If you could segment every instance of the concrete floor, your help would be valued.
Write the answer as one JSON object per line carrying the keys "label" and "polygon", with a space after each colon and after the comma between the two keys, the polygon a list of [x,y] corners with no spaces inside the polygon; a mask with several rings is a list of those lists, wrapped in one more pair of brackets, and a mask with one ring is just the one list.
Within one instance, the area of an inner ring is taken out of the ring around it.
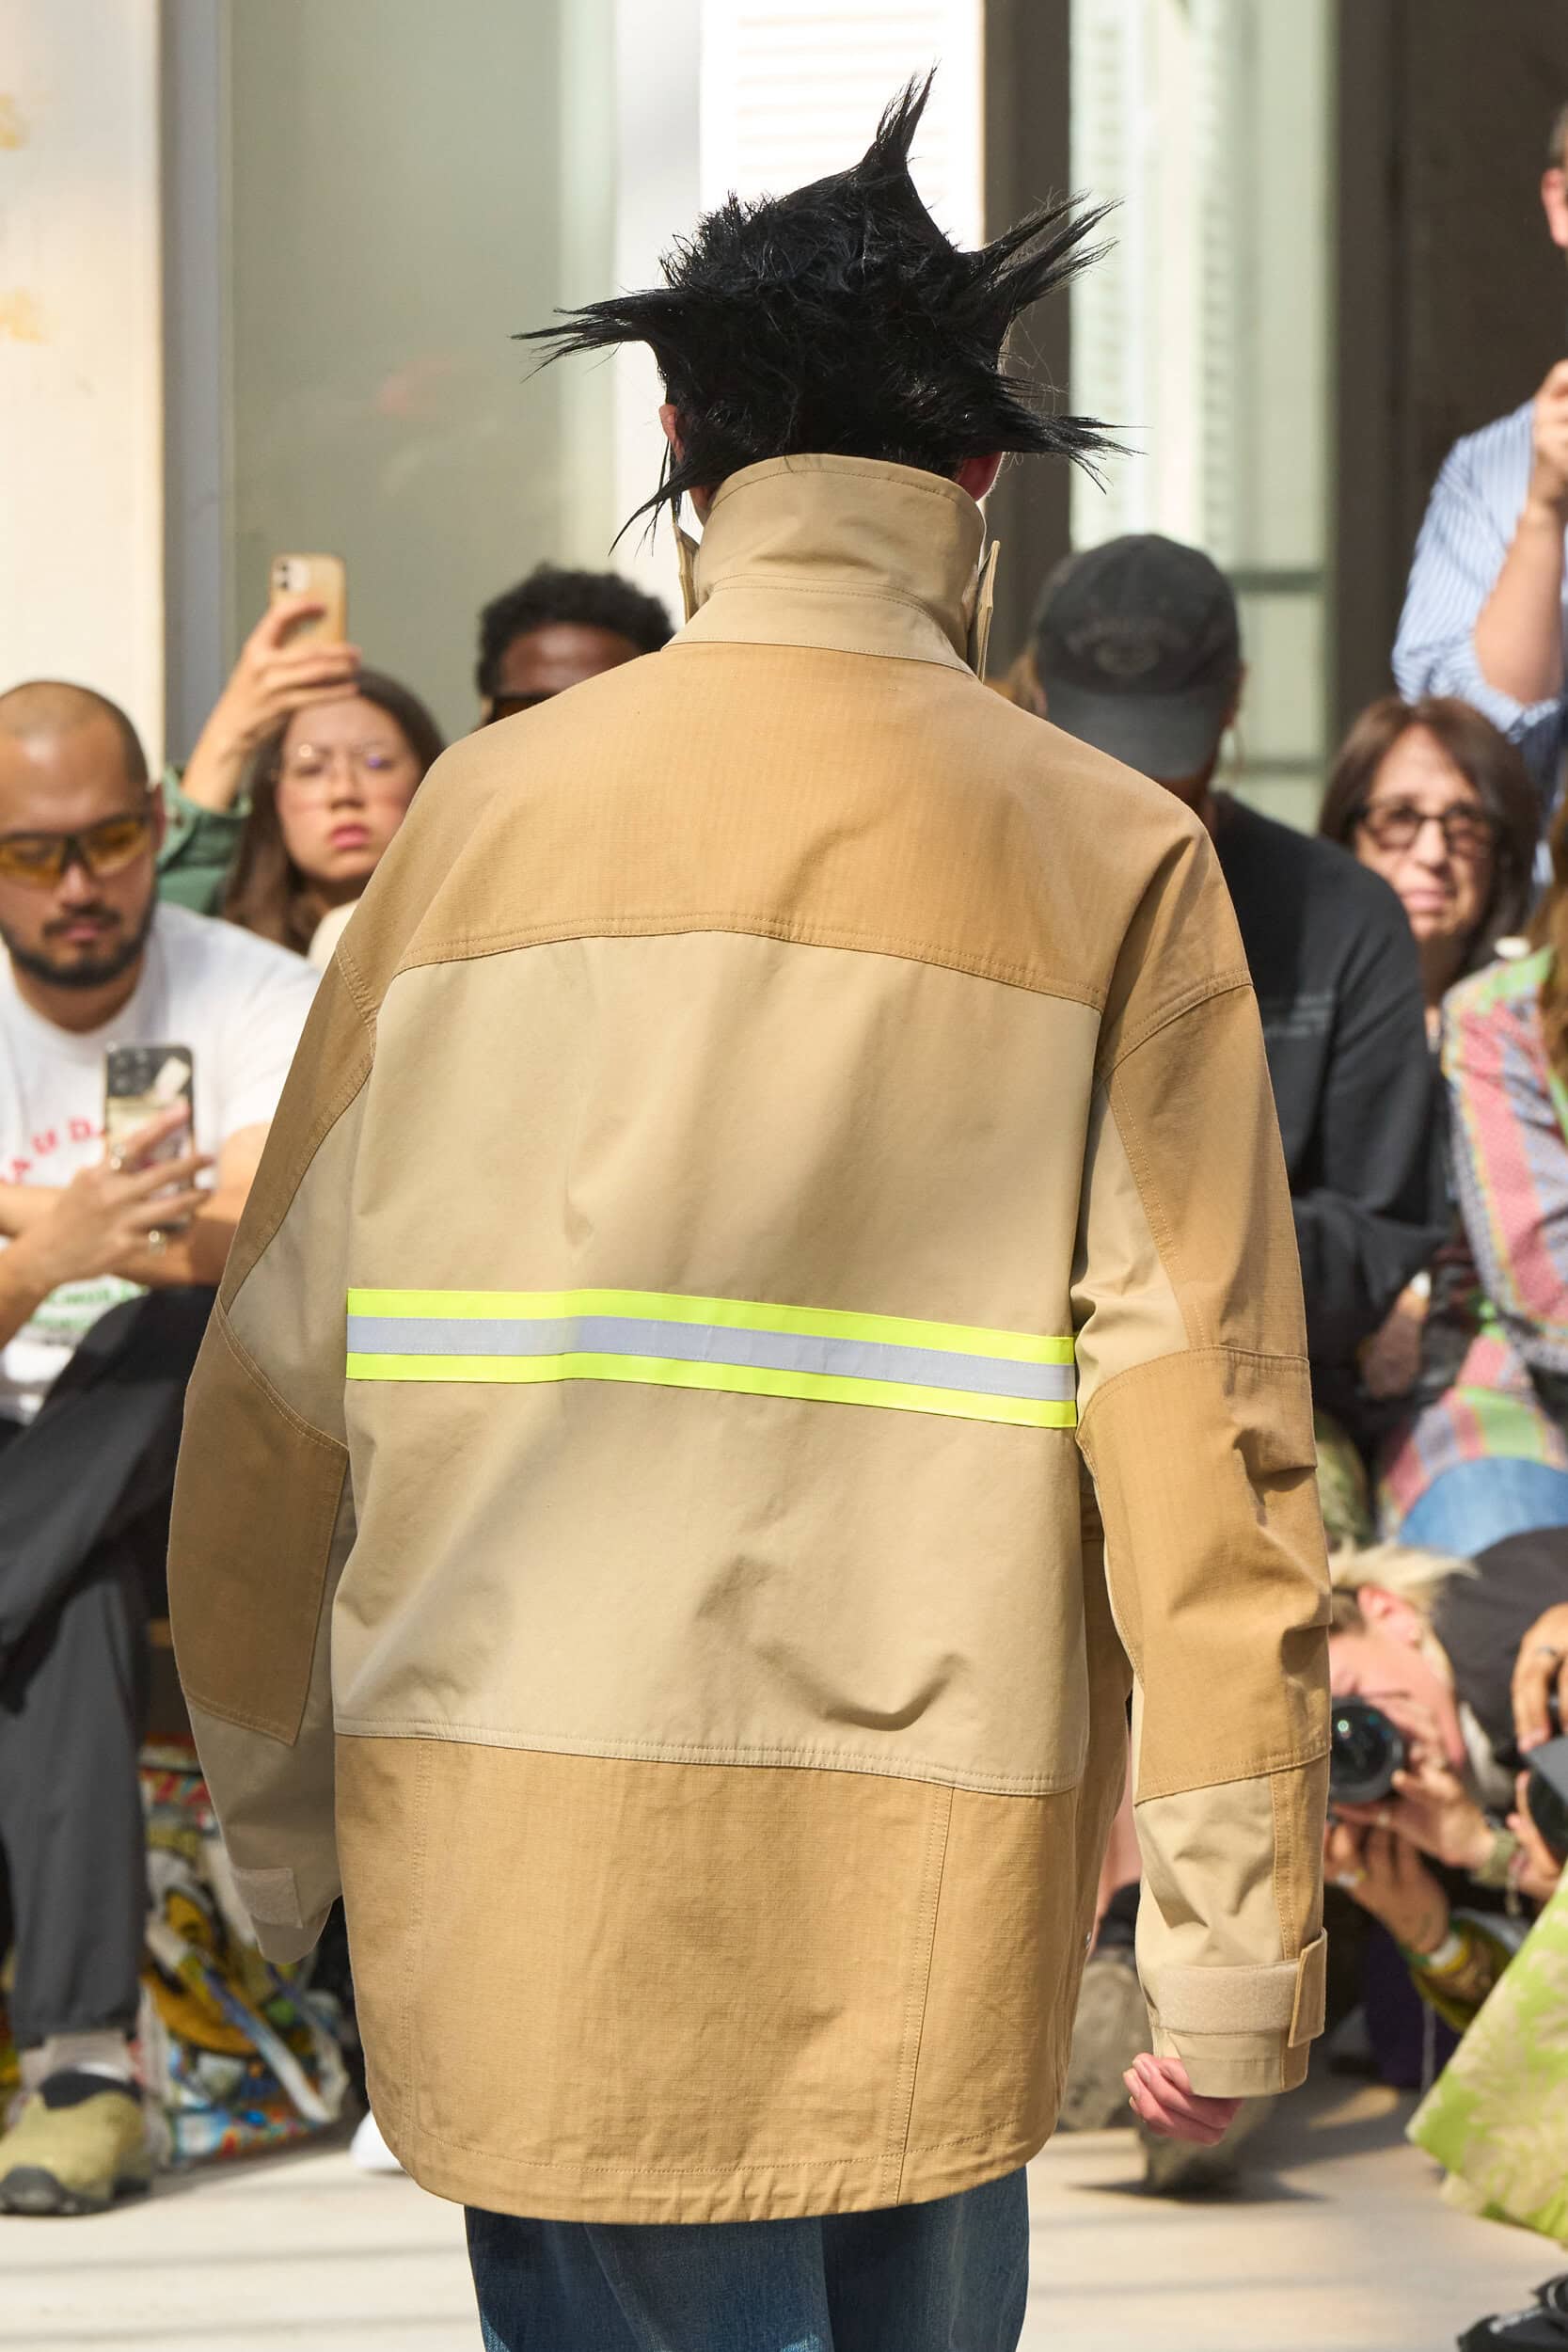
{"label": "concrete floor", "polygon": [[[1125,2133],[1062,2138],[1033,2168],[1033,2280],[1026,2352],[1450,2352],[1457,2330],[1479,2314],[1528,2300],[1529,2286],[1564,2264],[1542,2242],[1454,2214],[1438,2200],[1433,2169],[1400,2138],[1409,2104],[1382,2091],[1334,2084],[1300,2095],[1260,2137],[1245,2199],[1180,2204],[1143,2198],[1135,2142]],[[103,2218],[61,2223],[0,2219],[0,2345],[73,2352],[471,2352],[479,2346],[458,2214],[400,2178],[365,2178],[339,2148],[190,2175]]]}

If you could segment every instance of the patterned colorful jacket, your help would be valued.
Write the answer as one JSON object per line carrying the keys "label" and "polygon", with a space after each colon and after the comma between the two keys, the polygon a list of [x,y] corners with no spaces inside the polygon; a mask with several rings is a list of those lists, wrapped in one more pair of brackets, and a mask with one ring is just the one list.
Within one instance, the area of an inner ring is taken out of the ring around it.
{"label": "patterned colorful jacket", "polygon": [[1444,1066],[1450,1090],[1457,1184],[1468,1236],[1493,1312],[1525,1364],[1547,1374],[1568,1374],[1568,1091],[1547,1057],[1540,1010],[1541,990],[1552,968],[1551,949],[1497,964],[1453,990],[1445,1006]]}
{"label": "patterned colorful jacket", "polygon": [[1380,1470],[1380,1503],[1386,1525],[1393,1529],[1439,1477],[1467,1461],[1524,1459],[1568,1472],[1568,1453],[1558,1399],[1568,1366],[1568,1092],[1547,1060],[1540,1015],[1540,991],[1552,963],[1549,950],[1494,964],[1453,989],[1445,1002],[1443,1062],[1449,1092],[1451,1154],[1472,1279],[1443,1285],[1440,1328],[1430,1333],[1452,1366],[1448,1378],[1393,1441]]}
{"label": "patterned colorful jacket", "polygon": [[718,493],[695,568],[695,616],[672,645],[457,745],[434,771],[337,952],[270,1137],[190,1396],[169,1568],[179,1661],[242,1895],[275,1956],[305,1950],[342,1887],[376,2116],[406,2168],[438,2194],[535,2217],[694,2221],[867,2209],[954,2192],[1023,2164],[1053,2126],[1105,1833],[1123,1787],[1131,1684],[1146,1884],[1139,1949],[1156,2041],[1209,2093],[1277,2091],[1300,2079],[1323,2008],[1320,1860],[1326,1773],[1325,1585],[1296,1248],[1257,1012],[1226,891],[1203,830],[1174,799],[981,689],[969,662],[983,520],[956,485],[897,467],[824,456],[749,469]]}

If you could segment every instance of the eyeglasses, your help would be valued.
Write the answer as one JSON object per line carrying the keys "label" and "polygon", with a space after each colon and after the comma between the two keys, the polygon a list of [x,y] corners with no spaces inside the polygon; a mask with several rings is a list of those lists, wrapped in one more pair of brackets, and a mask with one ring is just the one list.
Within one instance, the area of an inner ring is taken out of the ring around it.
{"label": "eyeglasses", "polygon": [[1488,813],[1472,805],[1457,804],[1439,814],[1423,810],[1409,802],[1365,803],[1355,813],[1354,820],[1379,849],[1397,852],[1412,848],[1427,823],[1438,825],[1449,855],[1464,859],[1477,859],[1494,850],[1498,836],[1497,823]]}
{"label": "eyeglasses", "polygon": [[309,797],[325,788],[340,763],[356,775],[366,791],[376,792],[405,782],[414,764],[411,753],[381,742],[315,746],[307,743],[296,746],[280,764],[279,783],[286,783],[298,797]]}
{"label": "eyeglasses", "polygon": [[0,879],[41,891],[55,888],[72,866],[81,866],[93,880],[106,879],[126,869],[147,850],[152,837],[153,820],[150,812],[135,812],[109,818],[78,832],[16,833],[0,837]]}

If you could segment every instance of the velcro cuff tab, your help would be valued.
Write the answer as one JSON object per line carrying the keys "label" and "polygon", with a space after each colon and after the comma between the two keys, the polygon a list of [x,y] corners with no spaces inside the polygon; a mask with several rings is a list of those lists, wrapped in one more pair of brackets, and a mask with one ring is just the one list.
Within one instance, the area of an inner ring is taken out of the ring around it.
{"label": "velcro cuff tab", "polygon": [[1290,2025],[1297,1996],[1298,1963],[1286,1963],[1260,1966],[1168,1966],[1159,1970],[1155,2004],[1160,2026],[1174,2035],[1222,2035],[1284,2032]]}
{"label": "velcro cuff tab", "polygon": [[1296,1991],[1290,2025],[1289,2046],[1294,2048],[1310,2042],[1323,2032],[1325,2021],[1327,1935],[1323,1933],[1301,1952],[1296,1967]]}

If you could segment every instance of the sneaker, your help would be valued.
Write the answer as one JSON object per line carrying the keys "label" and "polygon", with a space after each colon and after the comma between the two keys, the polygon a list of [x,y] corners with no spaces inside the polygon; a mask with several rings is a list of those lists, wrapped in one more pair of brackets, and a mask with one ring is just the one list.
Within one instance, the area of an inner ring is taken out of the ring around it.
{"label": "sneaker", "polygon": [[401,2173],[404,2169],[386,2142],[372,2113],[368,2110],[355,2132],[350,2151],[353,2161],[360,2170],[377,2173]]}
{"label": "sneaker", "polygon": [[78,2215],[105,2211],[117,2197],[146,2190],[151,2179],[152,2158],[141,2097],[135,2086],[87,2071],[65,2070],[50,2074],[24,2104],[19,2118],[0,2140],[0,2213],[34,2215]]}
{"label": "sneaker", "polygon": [[1056,2127],[1062,2131],[1095,2131],[1132,2125],[1133,2119],[1123,2076],[1137,2056],[1150,2046],[1148,2016],[1132,1949],[1118,1945],[1097,1949],[1085,1965],[1074,2023],[1069,2068]]}
{"label": "sneaker", "polygon": [[1536,2291],[1536,2305],[1529,2310],[1489,2317],[1477,2323],[1458,2340],[1459,2352],[1498,2352],[1498,2347],[1513,2347],[1514,2352],[1563,2352],[1568,2345],[1568,2273],[1547,2281]]}
{"label": "sneaker", "polygon": [[1276,2103],[1271,2095],[1244,2099],[1226,2136],[1214,2146],[1203,2146],[1154,2134],[1139,2121],[1137,2126],[1145,2155],[1145,2188],[1148,2193],[1165,2196],[1206,2195],[1233,2188],[1240,2174],[1239,2152],[1266,2120]]}

